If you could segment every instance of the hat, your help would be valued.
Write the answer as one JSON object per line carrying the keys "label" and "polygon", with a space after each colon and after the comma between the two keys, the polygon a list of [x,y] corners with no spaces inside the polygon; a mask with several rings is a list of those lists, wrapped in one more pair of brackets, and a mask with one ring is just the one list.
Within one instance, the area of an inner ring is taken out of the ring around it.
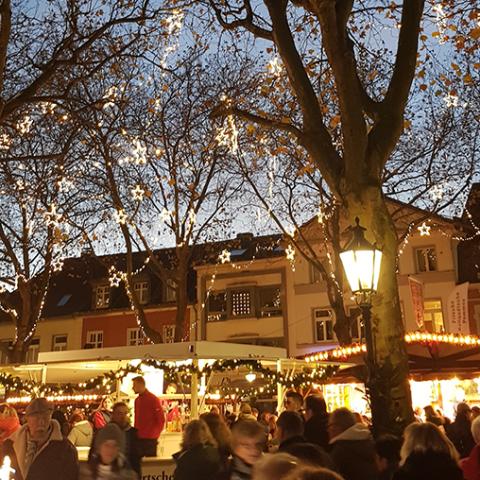
{"label": "hat", "polygon": [[37,398],[33,399],[27,407],[25,413],[27,416],[29,415],[45,413],[53,413],[53,406],[46,398],[40,397],[42,398]]}
{"label": "hat", "polygon": [[115,440],[119,447],[120,451],[125,452],[125,437],[124,433],[119,426],[114,423],[108,423],[107,425],[99,430],[98,431],[95,437],[94,446],[94,450],[98,451],[99,447],[105,442],[109,440]]}
{"label": "hat", "polygon": [[240,413],[245,414],[252,414],[252,410],[251,406],[247,403],[245,403],[241,405],[240,409]]}

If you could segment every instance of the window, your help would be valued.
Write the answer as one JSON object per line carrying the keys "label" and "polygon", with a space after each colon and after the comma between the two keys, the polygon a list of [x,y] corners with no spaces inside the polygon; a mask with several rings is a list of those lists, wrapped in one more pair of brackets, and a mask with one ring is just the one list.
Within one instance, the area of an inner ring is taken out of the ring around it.
{"label": "window", "polygon": [[437,257],[436,252],[434,247],[427,247],[423,248],[419,248],[415,249],[416,260],[417,264],[417,272],[426,272],[437,271]]}
{"label": "window", "polygon": [[57,304],[57,306],[65,306],[72,296],[72,294],[64,294],[60,299]]}
{"label": "window", "polygon": [[140,304],[144,304],[148,303],[149,297],[149,283],[146,281],[137,281],[139,282],[134,282],[134,291],[135,291]]}
{"label": "window", "polygon": [[29,364],[32,363],[36,363],[38,359],[38,356],[40,344],[40,339],[38,338],[34,338],[30,343],[30,344],[27,350],[25,359],[25,363]]}
{"label": "window", "polygon": [[333,324],[333,314],[332,310],[328,309],[314,309],[313,313],[314,319],[314,327],[315,341],[317,342],[330,341],[334,339]]}
{"label": "window", "polygon": [[175,339],[175,325],[164,325],[163,330],[163,339],[164,343],[174,343]]}
{"label": "window", "polygon": [[108,308],[110,299],[110,286],[108,285],[98,285],[95,289],[95,308],[99,309],[102,308]]}
{"label": "window", "polygon": [[144,337],[140,328],[136,327],[138,328],[128,328],[127,331],[127,346],[130,346],[143,345],[144,341]]}
{"label": "window", "polygon": [[[317,266],[310,263],[309,262],[310,279],[310,283],[312,284],[319,283],[325,281],[324,275],[323,274],[319,268],[317,268]],[[323,262],[323,258],[321,261]]]}
{"label": "window", "polygon": [[102,348],[103,346],[103,331],[88,331],[87,334],[87,348]]}
{"label": "window", "polygon": [[362,314],[360,308],[356,307],[348,307],[348,313],[352,318],[350,330],[353,341],[358,342],[366,338],[365,331],[365,327]]}
{"label": "window", "polygon": [[231,291],[231,313],[232,317],[248,316],[252,315],[252,294],[251,289],[237,289]]}
{"label": "window", "polygon": [[67,350],[67,335],[65,334],[63,335],[53,335],[52,340],[52,351],[63,351]]}
{"label": "window", "polygon": [[424,300],[424,324],[425,328],[428,332],[437,333],[441,333],[445,332],[441,300]]}
{"label": "window", "polygon": [[172,279],[167,279],[165,286],[165,301],[168,302],[175,302],[176,300],[176,282]]}
{"label": "window", "polygon": [[275,286],[270,286],[268,287],[263,287],[259,289],[259,307],[260,317],[282,316],[282,313],[280,292],[280,288]]}
{"label": "window", "polygon": [[210,322],[224,320],[227,318],[227,295],[225,291],[215,292],[211,291],[208,298],[208,312],[207,321]]}

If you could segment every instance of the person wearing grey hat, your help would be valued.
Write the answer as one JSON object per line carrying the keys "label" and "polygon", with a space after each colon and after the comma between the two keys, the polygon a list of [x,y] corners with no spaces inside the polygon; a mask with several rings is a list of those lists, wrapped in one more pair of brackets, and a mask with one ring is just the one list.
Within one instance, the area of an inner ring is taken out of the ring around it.
{"label": "person wearing grey hat", "polygon": [[80,480],[138,480],[138,475],[129,466],[123,453],[125,446],[125,437],[119,426],[113,423],[109,423],[98,431],[95,436],[91,454],[88,463],[82,465],[80,469]]}
{"label": "person wearing grey hat", "polygon": [[48,480],[55,478],[66,480],[78,480],[78,462],[76,450],[71,443],[62,436],[58,422],[52,419],[53,405],[44,398],[36,398],[27,406],[25,414],[26,423],[8,438],[3,445],[1,462],[6,455],[10,457],[12,466],[15,470],[14,480]]}

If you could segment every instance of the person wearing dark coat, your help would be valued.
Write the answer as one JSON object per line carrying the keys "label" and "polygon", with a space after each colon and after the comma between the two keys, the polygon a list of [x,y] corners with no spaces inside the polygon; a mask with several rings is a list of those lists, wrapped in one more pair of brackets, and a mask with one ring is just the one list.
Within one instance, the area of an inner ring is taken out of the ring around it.
{"label": "person wearing dark coat", "polygon": [[445,425],[445,430],[448,437],[452,441],[460,455],[460,458],[468,457],[475,444],[471,431],[471,422],[470,418],[471,412],[470,408],[467,404],[462,402],[457,405],[457,408],[455,421],[448,425]]}
{"label": "person wearing dark coat", "polygon": [[214,439],[211,434],[207,425],[203,420],[193,420],[187,424],[183,433],[182,450],[174,454],[173,457],[176,463],[176,468],[173,476],[174,480],[215,480],[219,475],[221,468],[221,462],[219,453]]}
{"label": "person wearing dark coat", "polygon": [[330,457],[323,448],[318,445],[308,442],[303,435],[304,431],[304,422],[300,415],[296,412],[290,411],[284,411],[279,417],[277,421],[277,427],[275,435],[279,443],[278,453],[287,453],[294,456],[305,463],[324,467],[333,468],[333,463]]}
{"label": "person wearing dark coat", "polygon": [[8,438],[3,445],[1,462],[5,456],[10,456],[12,469],[15,469],[14,480],[49,480],[53,479],[70,480],[78,480],[79,468],[76,448],[62,435],[59,423],[52,419],[53,408],[46,398],[35,398],[28,406],[25,413],[26,423]]}
{"label": "person wearing dark coat", "polygon": [[330,438],[330,454],[337,470],[346,480],[377,480],[379,475],[376,460],[375,445],[371,434],[368,428],[364,424],[356,423],[355,417],[351,411],[346,408],[339,408],[330,414],[328,425],[328,429]]}
{"label": "person wearing dark coat", "polygon": [[469,456],[461,460],[460,464],[462,469],[465,480],[480,480],[480,417],[476,417],[472,422],[471,432],[473,437],[476,444],[472,450]]}
{"label": "person wearing dark coat", "polygon": [[309,442],[318,445],[326,450],[328,449],[329,439],[327,428],[328,422],[328,414],[325,399],[320,395],[308,395],[305,400],[305,415],[304,437]]}
{"label": "person wearing dark coat", "polygon": [[393,480],[463,480],[463,474],[459,464],[459,455],[452,443],[439,427],[429,422],[424,423],[412,423],[405,429],[404,436],[404,441],[400,452],[401,456],[400,469],[393,475]]}

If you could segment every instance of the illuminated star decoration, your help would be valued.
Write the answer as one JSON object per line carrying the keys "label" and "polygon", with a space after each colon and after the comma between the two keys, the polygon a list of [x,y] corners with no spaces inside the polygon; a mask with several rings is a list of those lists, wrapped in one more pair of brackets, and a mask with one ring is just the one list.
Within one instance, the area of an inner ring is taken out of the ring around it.
{"label": "illuminated star decoration", "polygon": [[125,210],[121,209],[120,209],[115,212],[115,221],[119,224],[124,224],[127,222],[127,218],[128,218],[126,213]]}
{"label": "illuminated star decoration", "polygon": [[454,107],[458,106],[458,100],[459,100],[458,96],[454,94],[448,93],[443,99],[447,107]]}
{"label": "illuminated star decoration", "polygon": [[431,227],[429,226],[424,222],[418,227],[417,228],[420,233],[420,236],[430,236],[430,231]]}
{"label": "illuminated star decoration", "polygon": [[62,270],[64,263],[64,259],[60,256],[58,256],[58,257],[52,260],[52,268],[54,272],[59,272]]}
{"label": "illuminated star decoration", "polygon": [[112,265],[109,270],[109,283],[111,287],[118,287],[123,279],[123,277],[122,273],[117,271]]}
{"label": "illuminated star decoration", "polygon": [[142,201],[145,194],[145,190],[139,185],[136,185],[135,188],[131,189],[131,193],[134,200],[138,201]]}
{"label": "illuminated star decoration", "polygon": [[50,207],[50,210],[45,213],[44,216],[48,226],[58,226],[59,223],[62,217],[62,215],[58,213],[57,212],[56,207],[54,203],[52,203]]}
{"label": "illuminated star decoration", "polygon": [[219,259],[222,264],[224,264],[230,262],[231,258],[231,254],[229,250],[224,249],[219,256]]}

